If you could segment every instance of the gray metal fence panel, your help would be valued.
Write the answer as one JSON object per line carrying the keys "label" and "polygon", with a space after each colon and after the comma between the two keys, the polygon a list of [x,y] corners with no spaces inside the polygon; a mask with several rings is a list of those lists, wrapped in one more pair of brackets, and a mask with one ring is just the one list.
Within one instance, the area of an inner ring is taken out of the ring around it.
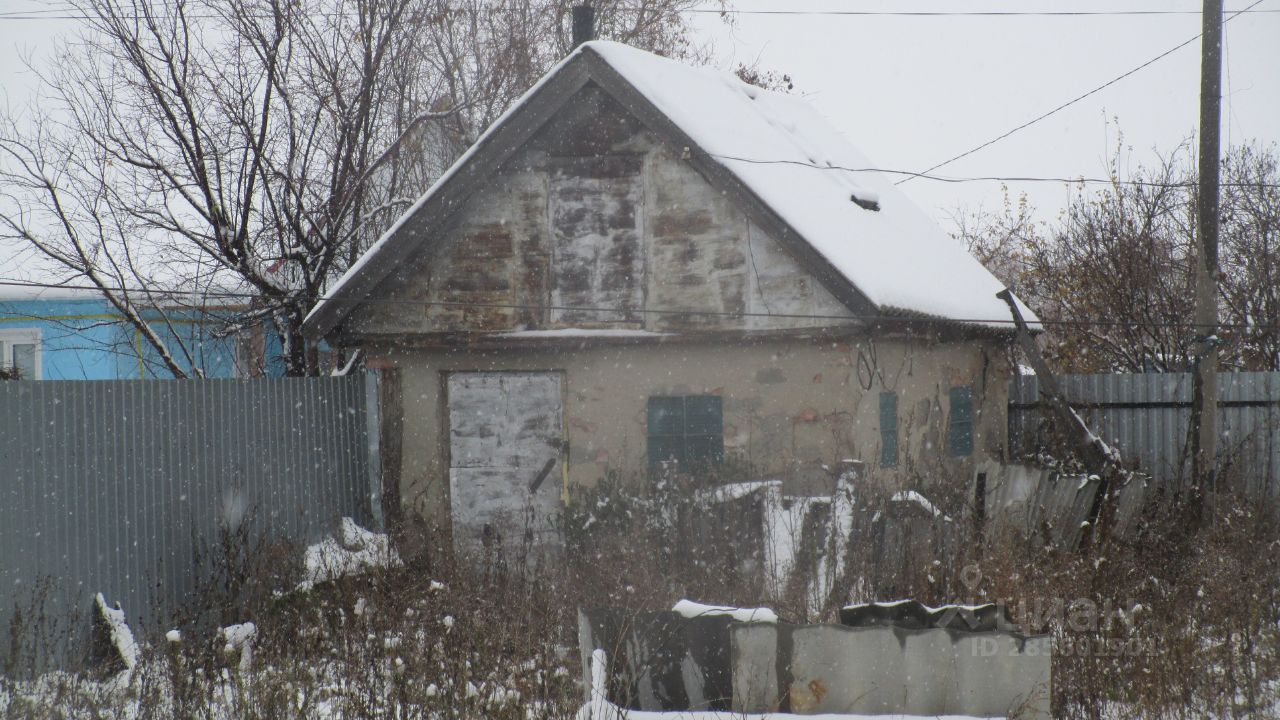
{"label": "gray metal fence panel", "polygon": [[[1192,393],[1191,374],[1124,374],[1066,375],[1059,378],[1065,396],[1098,434],[1120,450],[1126,462],[1134,462],[1157,483],[1165,487],[1179,487],[1189,475],[1188,426]],[[1224,373],[1219,376],[1219,427],[1223,482],[1255,499],[1274,502],[1280,494],[1280,373]],[[1033,376],[1019,376],[1010,385],[1009,429],[1011,450],[1017,456],[1035,451],[1040,440],[1041,414],[1038,379]]]}
{"label": "gray metal fence panel", "polygon": [[60,646],[47,645],[51,655],[77,651],[96,592],[122,605],[132,623],[145,631],[161,631],[191,604],[215,546],[227,531],[242,527],[253,537],[302,547],[331,532],[340,516],[350,516],[366,526],[377,526],[372,503],[377,496],[376,453],[369,441],[371,386],[361,374],[346,377],[186,381],[0,381],[0,669],[11,651],[10,633],[16,617],[30,636],[46,631],[32,626],[42,616],[61,627]]}

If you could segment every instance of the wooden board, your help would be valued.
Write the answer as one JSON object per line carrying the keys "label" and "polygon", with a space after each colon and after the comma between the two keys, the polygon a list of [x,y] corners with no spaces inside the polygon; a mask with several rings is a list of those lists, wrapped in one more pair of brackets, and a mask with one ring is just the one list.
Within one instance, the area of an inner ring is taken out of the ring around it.
{"label": "wooden board", "polygon": [[[644,283],[641,159],[635,156],[602,156],[586,158],[560,158],[555,162],[550,181],[549,212],[553,251],[552,256],[551,320],[553,324],[590,326],[608,323],[640,323]],[[591,308],[604,308],[612,312],[601,312]]]}
{"label": "wooden board", "polygon": [[460,547],[475,548],[498,543],[512,549],[527,541],[542,545],[554,540],[553,522],[559,510],[562,486],[563,434],[562,376],[558,373],[490,372],[461,372],[448,375],[450,494],[455,543]]}

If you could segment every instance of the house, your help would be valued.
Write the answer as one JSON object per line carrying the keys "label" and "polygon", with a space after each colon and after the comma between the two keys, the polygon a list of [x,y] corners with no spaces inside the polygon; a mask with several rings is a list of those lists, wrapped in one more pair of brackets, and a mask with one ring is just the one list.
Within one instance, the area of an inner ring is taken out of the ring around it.
{"label": "house", "polygon": [[619,44],[593,41],[577,48],[513,105],[340,280],[306,318],[305,332],[360,351],[381,374],[384,487],[400,511],[465,544],[494,536],[520,538],[526,525],[542,530],[563,499],[609,475],[640,482],[662,467],[744,477],[782,477],[800,489],[846,458],[863,459],[873,480],[917,488],[932,484],[968,493],[979,465],[1005,455],[1010,312],[995,295],[1003,286],[883,177],[802,99],[747,85],[731,74],[686,65]]}
{"label": "house", "polygon": [[[18,369],[19,378],[33,380],[93,380],[138,379],[171,376],[150,344],[99,292],[91,289],[44,286],[16,282],[0,284],[0,366]],[[189,372],[193,365],[203,369],[207,377],[241,377],[250,374],[252,345],[242,337],[228,337],[218,332],[225,325],[220,318],[238,310],[220,301],[197,305],[185,300],[169,307],[160,302],[142,308],[141,313],[160,332],[180,365]]]}

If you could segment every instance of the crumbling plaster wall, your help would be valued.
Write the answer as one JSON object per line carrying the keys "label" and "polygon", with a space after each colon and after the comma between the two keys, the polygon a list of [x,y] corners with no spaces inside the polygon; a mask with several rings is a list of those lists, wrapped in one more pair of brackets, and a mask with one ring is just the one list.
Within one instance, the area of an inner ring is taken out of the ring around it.
{"label": "crumbling plaster wall", "polygon": [[[703,329],[757,330],[852,323],[850,310],[798,264],[777,241],[752,222],[731,197],[713,186],[681,158],[680,149],[663,145],[602,91],[588,87],[509,161],[428,244],[430,249],[385,280],[371,295],[396,302],[370,302],[355,310],[345,324],[354,335],[395,335],[443,332],[482,332],[571,327],[610,327],[661,331]],[[620,309],[616,312],[553,310],[563,306]]]}
{"label": "crumbling plaster wall", "polygon": [[[780,477],[792,480],[825,475],[820,468],[848,457],[866,461],[872,479],[893,485],[929,488],[934,484],[966,486],[976,464],[1004,457],[1008,368],[1001,345],[974,341],[932,342],[920,339],[873,340],[851,336],[843,339],[793,339],[718,341],[679,340],[607,346],[588,340],[498,350],[371,348],[373,364],[396,372],[401,389],[402,455],[399,479],[405,509],[436,524],[448,520],[448,438],[445,379],[450,371],[559,371],[564,375],[567,460],[562,477],[570,496],[575,487],[592,485],[612,471],[624,478],[642,478],[647,468],[647,401],[650,396],[713,394],[722,396],[726,465],[754,477]],[[958,385],[973,385],[974,451],[970,457],[950,457],[946,441],[949,389]],[[880,468],[880,392],[893,391],[899,395],[899,462],[895,468]]]}
{"label": "crumbling plaster wall", "polygon": [[[424,244],[422,253],[388,277],[344,323],[342,342],[366,348],[371,365],[392,369],[399,391],[387,408],[403,421],[393,458],[405,510],[436,522],[448,521],[448,463],[444,373],[453,371],[535,370],[564,372],[568,452],[563,479],[568,487],[590,485],[611,471],[639,477],[646,469],[646,403],[649,396],[714,393],[723,396],[727,463],[752,474],[811,480],[822,476],[821,466],[848,457],[865,459],[874,477],[948,479],[970,475],[973,460],[948,458],[945,434],[949,387],[973,383],[975,458],[999,458],[1004,450],[1007,370],[999,342],[867,334],[851,311],[799,263],[784,245],[758,227],[734,198],[712,185],[684,160],[682,149],[665,145],[601,90],[590,86],[525,144]],[[509,349],[481,351],[462,341],[431,350],[444,332],[484,337],[508,331],[584,327],[639,329],[675,335],[621,346],[598,340],[558,342],[513,340]],[[900,461],[890,472],[879,470],[879,392],[898,391]],[[751,332],[812,329],[826,339],[762,339]],[[557,302],[616,310],[602,313],[555,310]]]}

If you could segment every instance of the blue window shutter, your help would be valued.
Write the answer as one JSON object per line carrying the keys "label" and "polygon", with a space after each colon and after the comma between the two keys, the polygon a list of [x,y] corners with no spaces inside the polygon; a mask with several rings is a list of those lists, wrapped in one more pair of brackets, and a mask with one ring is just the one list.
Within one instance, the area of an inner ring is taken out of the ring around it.
{"label": "blue window shutter", "polygon": [[689,435],[723,435],[722,398],[714,395],[692,396],[684,398],[685,404],[685,433]]}
{"label": "blue window shutter", "polygon": [[650,469],[657,469],[661,463],[674,459],[685,469],[721,464],[723,460],[723,405],[721,396],[657,396],[649,398],[647,418],[648,461]]}
{"label": "blue window shutter", "polygon": [[649,397],[648,406],[648,435],[682,435],[685,422],[684,397],[664,397]]}
{"label": "blue window shutter", "polygon": [[881,467],[893,467],[897,466],[898,446],[898,399],[896,393],[890,392],[881,392],[880,397]]}
{"label": "blue window shutter", "polygon": [[948,444],[951,455],[960,457],[971,455],[973,450],[973,428],[972,387],[968,385],[950,388],[950,411],[948,425]]}

